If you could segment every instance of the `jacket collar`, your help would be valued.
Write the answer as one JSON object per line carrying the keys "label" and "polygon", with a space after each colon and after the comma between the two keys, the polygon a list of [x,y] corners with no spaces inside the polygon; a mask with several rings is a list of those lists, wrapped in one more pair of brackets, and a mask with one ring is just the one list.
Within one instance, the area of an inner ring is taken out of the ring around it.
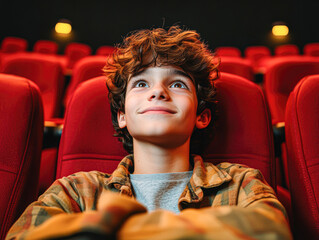
{"label": "jacket collar", "polygon": [[[191,155],[191,161],[193,161],[193,174],[187,186],[181,196],[179,202],[183,201],[188,203],[201,201],[203,197],[203,193],[202,188],[207,189],[217,187],[223,184],[223,183],[231,181],[232,177],[225,171],[219,168],[211,163],[204,162],[200,155]],[[106,184],[111,189],[117,189],[120,193],[132,196],[132,188],[129,175],[133,172],[134,166],[133,155],[128,155],[122,159],[115,171],[111,175]]]}

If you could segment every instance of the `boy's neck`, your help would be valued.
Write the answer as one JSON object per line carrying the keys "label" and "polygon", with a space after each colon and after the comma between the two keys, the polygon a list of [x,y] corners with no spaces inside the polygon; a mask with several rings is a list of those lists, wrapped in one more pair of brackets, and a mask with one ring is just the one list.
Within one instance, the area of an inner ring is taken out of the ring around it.
{"label": "boy's neck", "polygon": [[183,172],[190,171],[189,150],[189,140],[185,144],[176,148],[167,148],[142,142],[134,142],[134,170],[133,174],[149,174],[162,173]]}

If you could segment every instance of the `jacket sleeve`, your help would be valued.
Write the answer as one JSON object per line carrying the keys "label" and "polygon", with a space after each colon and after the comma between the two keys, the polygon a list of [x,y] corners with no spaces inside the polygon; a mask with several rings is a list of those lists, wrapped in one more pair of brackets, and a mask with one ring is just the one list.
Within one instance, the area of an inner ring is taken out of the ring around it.
{"label": "jacket sleeve", "polygon": [[113,193],[105,194],[104,199],[104,203],[100,209],[96,210],[97,199],[99,198],[102,192],[106,192],[96,179],[88,173],[80,173],[79,175],[61,179],[56,181],[37,201],[28,206],[21,216],[11,228],[7,234],[6,239],[69,239],[76,238],[82,235],[87,236],[91,236],[91,240],[102,236],[111,238],[116,232],[127,217],[137,212],[147,211],[143,206],[133,199]]}
{"label": "jacket sleeve", "polygon": [[[264,181],[259,171],[250,169],[244,175],[241,182],[239,191],[237,191],[237,196],[232,196],[237,198],[237,205],[229,206],[210,207],[199,209],[186,209],[177,214],[164,210],[160,210],[149,213],[143,213],[132,216],[122,226],[118,235],[120,239],[218,239],[292,239],[284,207],[277,199],[271,188]],[[230,189],[230,196],[232,192]]]}

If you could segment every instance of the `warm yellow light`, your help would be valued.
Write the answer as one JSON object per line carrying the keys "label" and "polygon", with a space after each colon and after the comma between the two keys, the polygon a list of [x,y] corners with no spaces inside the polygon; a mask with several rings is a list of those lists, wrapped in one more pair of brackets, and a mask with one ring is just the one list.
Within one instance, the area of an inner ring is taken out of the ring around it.
{"label": "warm yellow light", "polygon": [[287,36],[289,32],[289,28],[285,25],[275,25],[274,27],[273,25],[272,32],[274,36]]}
{"label": "warm yellow light", "polygon": [[72,27],[69,23],[59,22],[55,25],[55,30],[57,33],[64,34],[68,34],[72,31]]}

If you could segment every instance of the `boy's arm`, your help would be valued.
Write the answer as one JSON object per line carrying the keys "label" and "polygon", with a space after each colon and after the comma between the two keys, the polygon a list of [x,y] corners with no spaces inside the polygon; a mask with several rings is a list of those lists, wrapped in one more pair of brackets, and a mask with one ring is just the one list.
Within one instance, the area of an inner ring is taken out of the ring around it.
{"label": "boy's arm", "polygon": [[123,224],[119,232],[119,239],[212,239],[292,239],[291,233],[287,222],[285,209],[277,199],[268,185],[264,183],[262,176],[255,170],[249,170],[244,177],[239,192],[237,196],[238,200],[237,206],[232,206],[210,207],[199,209],[188,209],[184,210],[178,215],[164,210],[160,210],[145,214],[143,213],[132,216]]}
{"label": "boy's arm", "polygon": [[[93,195],[98,198],[101,191],[97,184],[93,183],[89,180],[82,184],[83,189],[78,188],[71,179],[65,178],[55,182],[38,200],[30,205],[8,232],[6,239],[46,239],[74,237],[75,239],[80,236],[93,236],[94,239],[100,236],[109,237],[113,236],[124,221],[130,216],[135,213],[146,211],[144,207],[136,201],[130,198],[121,196],[119,194],[111,193],[105,194],[103,202],[98,210],[89,210],[93,209],[97,199],[93,199]],[[85,175],[81,179],[89,176]]]}

